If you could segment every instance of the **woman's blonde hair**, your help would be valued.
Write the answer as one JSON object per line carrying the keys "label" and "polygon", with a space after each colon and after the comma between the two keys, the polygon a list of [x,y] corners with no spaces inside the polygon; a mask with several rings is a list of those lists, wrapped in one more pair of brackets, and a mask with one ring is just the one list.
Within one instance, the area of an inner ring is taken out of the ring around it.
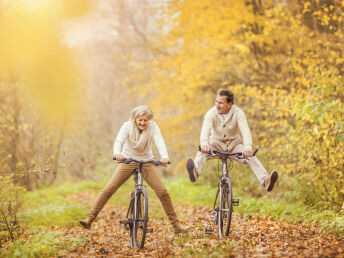
{"label": "woman's blonde hair", "polygon": [[134,108],[131,113],[131,119],[134,123],[137,117],[145,115],[148,115],[150,120],[153,119],[153,113],[150,107],[146,105],[142,105]]}

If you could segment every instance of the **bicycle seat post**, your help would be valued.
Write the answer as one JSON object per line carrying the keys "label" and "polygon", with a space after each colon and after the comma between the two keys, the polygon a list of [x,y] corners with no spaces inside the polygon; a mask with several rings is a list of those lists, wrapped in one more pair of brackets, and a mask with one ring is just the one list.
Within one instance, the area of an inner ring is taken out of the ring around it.
{"label": "bicycle seat post", "polygon": [[222,156],[221,158],[222,164],[222,177],[226,177],[228,176],[227,165],[227,157]]}

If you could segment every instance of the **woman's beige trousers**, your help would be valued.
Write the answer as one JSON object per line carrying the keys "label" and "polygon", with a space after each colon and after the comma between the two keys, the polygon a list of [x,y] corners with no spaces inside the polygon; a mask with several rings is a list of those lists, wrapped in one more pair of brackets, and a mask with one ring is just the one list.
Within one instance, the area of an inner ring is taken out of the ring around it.
{"label": "woman's beige trousers", "polygon": [[[125,181],[131,176],[138,165],[133,163],[127,164],[122,163],[118,165],[112,177],[105,187],[101,192],[94,203],[89,216],[94,219],[98,214],[105,204],[110,198]],[[157,195],[171,223],[174,224],[177,220],[177,216],[173,205],[170,197],[160,178],[153,164],[144,164],[143,167],[142,174],[143,178],[154,191]]]}

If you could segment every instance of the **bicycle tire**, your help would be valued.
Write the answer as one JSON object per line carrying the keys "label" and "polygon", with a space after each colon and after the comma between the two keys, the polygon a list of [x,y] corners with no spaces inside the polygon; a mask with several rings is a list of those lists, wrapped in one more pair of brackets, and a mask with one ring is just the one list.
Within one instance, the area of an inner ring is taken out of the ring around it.
{"label": "bicycle tire", "polygon": [[232,192],[232,187],[231,182],[229,178],[226,178],[226,181],[224,190],[223,207],[223,211],[226,211],[223,213],[223,217],[224,229],[225,229],[224,234],[226,236],[228,236],[230,230],[232,217],[233,207],[233,202],[232,204],[233,199]]}
{"label": "bicycle tire", "polygon": [[219,203],[217,216],[218,222],[217,220],[218,226],[218,234],[220,238],[224,235],[224,236],[228,236],[231,224],[232,214],[232,190],[231,183],[229,178],[225,178],[225,179],[221,185],[219,195]]}
{"label": "bicycle tire", "polygon": [[135,218],[134,211],[135,211],[134,206],[134,198],[135,192],[132,192],[131,197],[131,198],[127,214],[127,218],[129,229],[130,241],[130,245],[133,249],[134,248],[136,244],[133,239],[134,231],[133,224],[134,226],[134,216]]}
{"label": "bicycle tire", "polygon": [[136,209],[134,209],[134,213],[133,228],[131,236],[134,248],[143,248],[146,236],[147,231],[148,215],[148,197],[147,192],[145,187],[142,187],[137,193],[136,198],[136,202],[134,202],[134,205],[136,205]]}

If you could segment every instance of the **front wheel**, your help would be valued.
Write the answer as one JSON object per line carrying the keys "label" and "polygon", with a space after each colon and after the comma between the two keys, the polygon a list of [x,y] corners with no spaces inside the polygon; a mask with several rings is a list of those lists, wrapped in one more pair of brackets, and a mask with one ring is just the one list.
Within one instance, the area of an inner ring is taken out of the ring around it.
{"label": "front wheel", "polygon": [[131,242],[133,247],[136,248],[143,248],[147,231],[148,215],[148,196],[145,187],[142,187],[141,189],[137,191],[136,196],[133,207],[133,221],[131,235]]}
{"label": "front wheel", "polygon": [[218,229],[219,237],[221,237],[224,235],[228,237],[231,224],[232,214],[232,190],[231,183],[229,178],[226,178],[221,186],[219,196],[218,218]]}

